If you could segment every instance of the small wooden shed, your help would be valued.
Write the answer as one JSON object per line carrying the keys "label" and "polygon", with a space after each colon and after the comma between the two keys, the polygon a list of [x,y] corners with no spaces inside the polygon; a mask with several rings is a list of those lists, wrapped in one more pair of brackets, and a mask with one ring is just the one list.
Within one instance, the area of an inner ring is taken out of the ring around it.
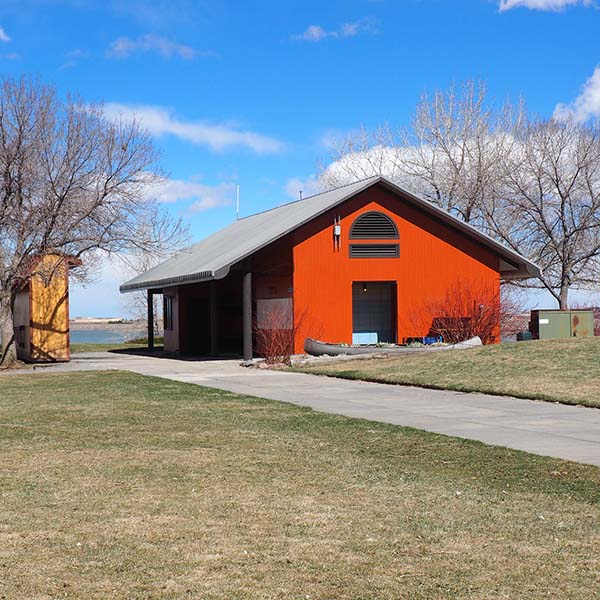
{"label": "small wooden shed", "polygon": [[82,263],[77,259],[56,254],[49,254],[32,260],[28,270],[29,274],[22,283],[16,295],[14,305],[14,317],[15,339],[19,359],[28,362],[53,362],[70,360],[69,308],[69,270]]}

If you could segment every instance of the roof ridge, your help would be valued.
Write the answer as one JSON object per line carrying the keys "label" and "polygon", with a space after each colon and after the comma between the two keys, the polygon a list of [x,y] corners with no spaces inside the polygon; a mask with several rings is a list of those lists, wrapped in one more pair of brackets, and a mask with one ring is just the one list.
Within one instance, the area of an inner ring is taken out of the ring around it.
{"label": "roof ridge", "polygon": [[364,182],[373,179],[377,178],[381,178],[381,175],[375,175],[363,178],[340,186],[319,192],[310,196],[305,197],[301,200],[296,200],[289,203],[288,204],[299,202],[322,195],[327,193],[336,191],[355,184]]}
{"label": "roof ridge", "polygon": [[353,185],[374,179],[378,179],[382,177],[381,175],[376,175],[364,178],[333,188],[304,197],[302,199],[292,200],[274,207],[269,208],[240,218],[237,220],[240,221],[260,215],[288,206],[302,202],[329,193],[334,192]]}

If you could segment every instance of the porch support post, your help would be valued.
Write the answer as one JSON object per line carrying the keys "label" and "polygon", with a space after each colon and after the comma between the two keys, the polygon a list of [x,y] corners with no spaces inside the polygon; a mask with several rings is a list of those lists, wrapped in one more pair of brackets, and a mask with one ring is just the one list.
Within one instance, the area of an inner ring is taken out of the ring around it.
{"label": "porch support post", "polygon": [[253,358],[252,339],[252,273],[248,268],[243,277],[243,352],[244,360],[250,360]]}
{"label": "porch support post", "polygon": [[210,353],[212,356],[216,356],[218,352],[218,325],[217,314],[216,281],[211,281],[210,284],[210,335]]}
{"label": "porch support post", "polygon": [[154,320],[153,291],[149,289],[147,292],[147,328],[148,350],[153,351],[154,349]]}

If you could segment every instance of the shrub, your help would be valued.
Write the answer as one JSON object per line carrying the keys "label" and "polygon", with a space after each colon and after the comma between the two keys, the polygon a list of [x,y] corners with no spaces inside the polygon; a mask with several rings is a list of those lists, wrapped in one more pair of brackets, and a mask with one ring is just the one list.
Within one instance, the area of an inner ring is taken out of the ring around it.
{"label": "shrub", "polygon": [[459,281],[446,291],[445,295],[438,299],[426,302],[423,313],[429,322],[429,328],[428,335],[441,336],[447,343],[457,343],[477,336],[481,338],[483,345],[499,342],[501,317],[501,304],[498,292],[493,286],[463,282]]}
{"label": "shrub", "polygon": [[302,318],[294,320],[291,300],[289,304],[277,303],[267,309],[261,314],[260,323],[256,323],[254,328],[257,351],[269,364],[276,364],[281,363],[289,365],[294,351],[294,343],[297,332],[302,322]]}
{"label": "shrub", "polygon": [[529,315],[524,300],[524,293],[523,289],[507,283],[501,285],[500,294],[500,327],[501,337],[504,339],[511,336],[516,336],[517,333],[528,329],[529,319]]}

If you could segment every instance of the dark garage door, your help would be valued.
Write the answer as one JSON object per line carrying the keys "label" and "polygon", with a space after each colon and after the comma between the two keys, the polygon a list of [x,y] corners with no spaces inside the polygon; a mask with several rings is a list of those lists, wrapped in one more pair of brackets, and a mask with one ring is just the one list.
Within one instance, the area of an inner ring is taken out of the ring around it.
{"label": "dark garage door", "polygon": [[395,343],[396,284],[392,282],[354,282],[352,291],[353,297],[353,334],[376,334],[377,338],[373,335],[352,336],[360,343],[372,343],[373,341]]}

